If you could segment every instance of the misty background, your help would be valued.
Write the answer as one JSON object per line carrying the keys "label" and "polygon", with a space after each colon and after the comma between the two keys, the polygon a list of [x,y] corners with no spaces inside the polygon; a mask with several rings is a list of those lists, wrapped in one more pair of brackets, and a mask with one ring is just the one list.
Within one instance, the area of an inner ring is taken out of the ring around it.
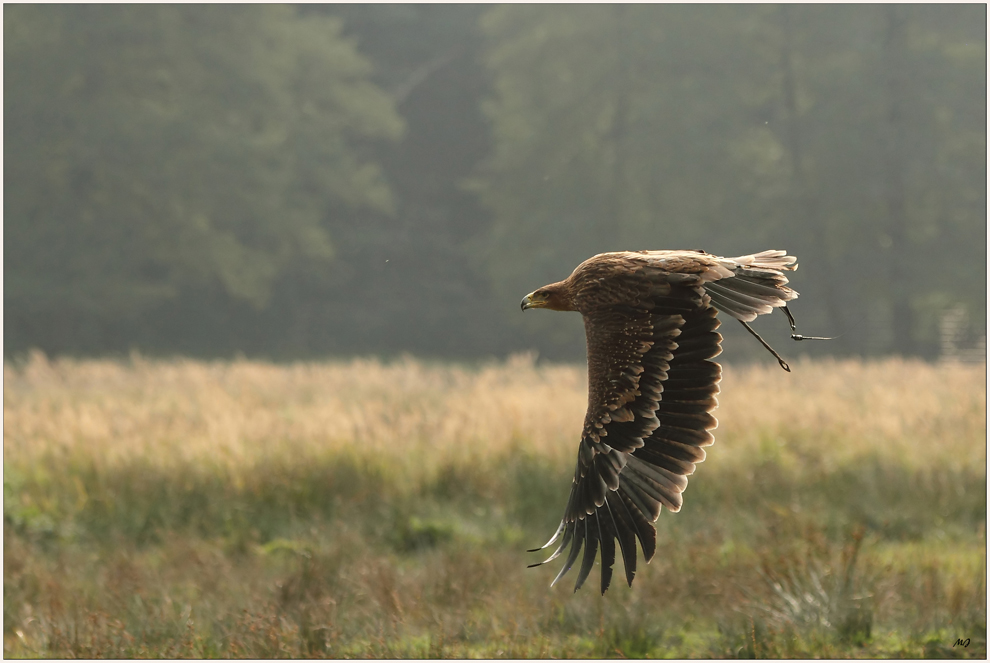
{"label": "misty background", "polygon": [[[782,354],[940,357],[950,348],[986,347],[986,5],[373,5],[7,5],[4,9],[4,354],[11,358],[37,347],[48,354],[246,356],[282,360],[368,354],[474,359],[531,349],[550,359],[580,360],[585,344],[579,315],[518,311],[522,295],[566,276],[581,261],[601,251],[696,248],[727,256],[785,248],[802,263],[790,282],[802,295],[792,306],[800,333],[838,337],[827,344],[794,344],[779,313],[755,325]],[[774,361],[738,324],[723,321],[727,359]]]}

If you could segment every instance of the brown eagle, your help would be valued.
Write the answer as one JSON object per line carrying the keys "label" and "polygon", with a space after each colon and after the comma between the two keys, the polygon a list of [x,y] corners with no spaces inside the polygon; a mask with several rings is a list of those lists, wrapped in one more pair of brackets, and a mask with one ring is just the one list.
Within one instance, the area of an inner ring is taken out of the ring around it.
{"label": "brown eagle", "polygon": [[[782,272],[797,269],[795,258],[775,249],[730,259],[692,250],[602,253],[582,262],[567,279],[539,288],[522,299],[521,309],[538,308],[582,313],[586,331],[589,378],[589,399],[571,491],[560,526],[549,542],[531,553],[560,541],[558,548],[543,564],[556,558],[570,544],[569,554],[554,584],[572,568],[583,546],[585,550],[574,591],[578,590],[587,578],[601,549],[601,593],[609,588],[618,540],[628,584],[632,585],[637,563],[636,538],[640,543],[647,563],[656,551],[656,521],[663,506],[676,513],[680,508],[688,477],[707,456],[703,448],[712,444],[721,368],[713,359],[721,353],[718,310],[746,323],[781,306],[795,329],[785,303],[798,297]],[[774,353],[786,371],[788,366]]]}

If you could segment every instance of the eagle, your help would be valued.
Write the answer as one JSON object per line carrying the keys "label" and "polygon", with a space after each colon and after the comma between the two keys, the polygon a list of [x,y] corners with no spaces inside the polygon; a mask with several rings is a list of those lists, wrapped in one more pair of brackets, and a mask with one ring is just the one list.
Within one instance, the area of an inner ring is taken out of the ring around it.
{"label": "eagle", "polygon": [[[776,357],[786,371],[790,368],[747,323],[780,306],[796,329],[785,303],[798,297],[783,272],[797,269],[796,259],[777,249],[729,259],[697,250],[605,252],[582,262],[567,279],[540,288],[522,298],[521,307],[580,312],[584,321],[587,344],[589,396],[570,495],[560,525],[548,543],[529,552],[541,551],[560,541],[554,553],[536,567],[555,559],[570,545],[566,560],[551,587],[573,567],[583,546],[584,552],[574,591],[584,584],[601,550],[601,593],[609,589],[618,541],[628,585],[632,586],[637,564],[637,538],[647,564],[656,553],[656,522],[663,506],[673,512],[680,511],[687,478],[706,457],[704,448],[713,444],[721,368],[714,358],[721,353],[718,314],[719,310],[741,321]],[[816,338],[791,333],[794,339]]]}

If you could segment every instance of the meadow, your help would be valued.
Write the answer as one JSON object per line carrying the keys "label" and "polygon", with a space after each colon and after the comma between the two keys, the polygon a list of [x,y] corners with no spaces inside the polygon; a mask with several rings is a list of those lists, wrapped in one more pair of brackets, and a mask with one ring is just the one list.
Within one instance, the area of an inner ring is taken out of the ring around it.
{"label": "meadow", "polygon": [[986,657],[986,366],[935,365],[906,360],[793,362],[790,375],[775,366],[725,367],[715,444],[687,487],[682,512],[660,514],[657,555],[628,589],[619,568],[604,598],[597,591],[597,575],[575,594],[572,574],[550,589],[560,562],[527,570],[540,556],[524,552],[545,542],[555,530],[567,498],[586,399],[584,367],[535,363],[530,356],[471,366],[376,360],[280,365],[252,361],[50,360],[38,353],[4,364],[4,653],[6,657],[511,657]]}

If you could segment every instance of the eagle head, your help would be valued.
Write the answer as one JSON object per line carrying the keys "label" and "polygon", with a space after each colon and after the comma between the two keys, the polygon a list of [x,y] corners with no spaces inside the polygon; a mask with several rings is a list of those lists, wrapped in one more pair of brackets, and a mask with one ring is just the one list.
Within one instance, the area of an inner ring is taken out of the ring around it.
{"label": "eagle head", "polygon": [[572,298],[565,282],[558,282],[540,288],[525,296],[521,302],[521,310],[524,311],[531,308],[546,308],[551,310],[564,311],[569,311],[574,310],[572,303]]}

